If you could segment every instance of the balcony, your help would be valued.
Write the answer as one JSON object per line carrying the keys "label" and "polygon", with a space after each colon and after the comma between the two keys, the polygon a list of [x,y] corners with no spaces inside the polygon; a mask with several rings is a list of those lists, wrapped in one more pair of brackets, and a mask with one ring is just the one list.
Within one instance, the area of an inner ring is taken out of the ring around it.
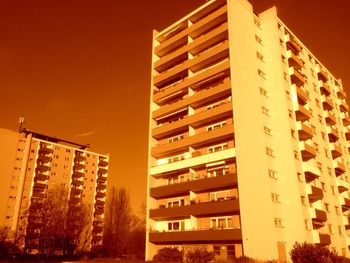
{"label": "balcony", "polygon": [[209,89],[198,92],[191,96],[189,96],[175,103],[166,105],[160,108],[152,113],[152,119],[158,119],[174,113],[189,106],[196,107],[203,105],[217,99],[224,97],[228,97],[231,93],[231,86],[230,79],[226,78],[220,82],[215,86],[209,88]]}
{"label": "balcony", "polygon": [[39,173],[35,175],[34,180],[35,181],[45,181],[49,179],[49,176],[44,174]]}
{"label": "balcony", "polygon": [[336,117],[329,111],[324,111],[324,114],[326,122],[328,125],[332,125],[336,124]]}
{"label": "balcony", "polygon": [[286,36],[285,34],[285,38],[286,44],[288,49],[291,50],[297,54],[301,51],[301,47],[300,45],[294,37],[288,34]]}
{"label": "balcony", "polygon": [[154,198],[164,198],[173,196],[188,195],[191,191],[197,193],[197,192],[218,190],[229,187],[234,187],[237,183],[237,173],[231,173],[233,174],[222,175],[214,177],[208,177],[201,179],[180,183],[154,187],[150,189],[150,196]]}
{"label": "balcony", "polygon": [[341,104],[338,106],[340,106],[340,110],[343,112],[348,112],[349,110],[349,108],[345,101],[341,101]]}
{"label": "balcony", "polygon": [[349,118],[348,113],[342,112],[341,114],[344,126],[346,126],[350,124],[350,116]]}
{"label": "balcony", "polygon": [[346,172],[346,169],[344,164],[343,163],[336,160],[333,160],[333,166],[335,170],[336,174],[336,176],[338,176]]}
{"label": "balcony", "polygon": [[309,139],[313,137],[314,130],[308,125],[305,123],[299,121],[298,123],[297,121],[297,127],[299,138],[300,140],[304,141]]}
{"label": "balcony", "polygon": [[179,141],[168,143],[158,146],[151,148],[151,155],[154,157],[159,158],[163,156],[170,155],[177,152],[181,151],[185,151],[189,146],[194,147],[198,147],[202,145],[206,145],[211,144],[215,142],[224,140],[225,139],[233,139],[234,133],[234,128],[233,124],[229,125],[226,125],[220,128],[215,129],[211,131],[199,133],[192,136],[186,137]]}
{"label": "balcony", "polygon": [[349,210],[350,208],[350,199],[340,196],[340,203],[342,207],[342,210],[343,212]]}
{"label": "balcony", "polygon": [[205,110],[201,112],[183,118],[175,122],[163,125],[152,129],[152,137],[156,138],[160,138],[164,137],[169,136],[174,133],[185,129],[190,125],[192,126],[196,126],[213,121],[217,119],[221,119],[232,115],[232,103],[226,103],[224,104],[209,110]]}
{"label": "balcony", "polygon": [[328,73],[319,65],[316,66],[317,74],[319,79],[325,82],[327,81],[329,77],[328,78]]}
{"label": "balcony", "polygon": [[349,190],[349,183],[338,177],[337,179],[336,177],[336,180],[339,192],[341,193]]}
{"label": "balcony", "polygon": [[85,164],[80,163],[76,162],[74,164],[74,169],[79,169],[77,170],[85,169]]}
{"label": "balcony", "polygon": [[71,188],[71,194],[74,195],[80,195],[82,191],[81,189],[77,188]]}
{"label": "balcony", "polygon": [[289,72],[292,84],[296,84],[296,86],[300,86],[304,85],[306,80],[305,76],[298,71],[293,68],[289,68]]}
{"label": "balcony", "polygon": [[349,141],[350,139],[350,129],[348,127],[344,127],[344,131],[346,139],[347,140]]}
{"label": "balcony", "polygon": [[318,81],[320,88],[321,94],[324,95],[329,96],[331,94],[331,90],[329,86],[329,85],[321,80]]}
{"label": "balcony", "polygon": [[100,159],[99,162],[99,166],[104,167],[108,166],[108,162],[102,159]]}
{"label": "balcony", "polygon": [[327,216],[326,212],[318,209],[311,209],[311,217],[313,221],[321,222],[322,223],[326,221],[327,221]]}
{"label": "balcony", "polygon": [[50,170],[50,166],[47,166],[43,164],[39,164],[36,166],[36,170],[38,173],[38,171],[42,172],[46,172]]}
{"label": "balcony", "polygon": [[73,172],[73,178],[80,178],[84,176],[84,173],[76,170],[74,171]]}
{"label": "balcony", "polygon": [[54,150],[45,146],[41,146],[39,150],[39,154],[45,154],[43,155],[47,154],[51,154],[53,151]]}
{"label": "balcony", "polygon": [[322,95],[321,100],[322,98],[323,109],[326,110],[332,110],[334,107],[334,105],[330,97],[326,97],[325,95]]}
{"label": "balcony", "polygon": [[305,161],[310,160],[310,159],[315,157],[316,155],[316,151],[315,147],[312,146],[305,142],[300,142],[299,144],[303,161]]}
{"label": "balcony", "polygon": [[105,192],[97,192],[96,195],[97,198],[105,198],[106,194]]}
{"label": "balcony", "polygon": [[149,233],[149,242],[156,244],[184,244],[189,243],[187,244],[202,243],[213,243],[217,242],[221,243],[230,242],[234,242],[238,243],[242,242],[242,238],[241,229],[209,229],[207,230],[195,230],[189,231],[157,232],[153,232]]}
{"label": "balcony", "polygon": [[82,162],[86,160],[86,157],[80,154],[76,154],[74,158],[74,161],[77,162]]}
{"label": "balcony", "polygon": [[204,217],[214,215],[223,215],[236,213],[237,215],[239,212],[239,199],[232,199],[234,200],[229,200],[210,202],[190,204],[190,205],[176,207],[166,208],[151,209],[149,212],[151,218],[155,220],[162,220],[172,218],[182,218],[192,216],[199,216]]}
{"label": "balcony", "polygon": [[97,189],[102,190],[106,189],[106,184],[104,184],[98,183],[97,185]]}
{"label": "balcony", "polygon": [[319,233],[319,242],[316,242],[322,246],[326,246],[331,244],[331,238],[329,234],[323,234]]}
{"label": "balcony", "polygon": [[342,155],[342,150],[340,144],[336,143],[331,143],[330,146],[331,151],[333,159],[334,159]]}
{"label": "balcony", "polygon": [[296,92],[298,98],[298,102],[302,105],[304,105],[309,101],[309,97],[307,93],[301,88],[297,86],[294,83],[292,86],[293,88]]}
{"label": "balcony", "polygon": [[100,167],[99,166],[98,173],[99,174],[106,174],[108,171],[106,168]]}
{"label": "balcony", "polygon": [[317,187],[313,185],[308,185],[309,188],[310,186],[310,190],[308,191],[312,192],[308,194],[309,200],[310,202],[314,202],[323,198],[323,193],[322,189]]}
{"label": "balcony", "polygon": [[79,186],[83,185],[83,181],[81,180],[75,179],[75,177],[72,181],[72,184],[75,186]]}
{"label": "balcony", "polygon": [[338,87],[337,95],[339,99],[346,99],[346,92],[341,89],[342,88]]}
{"label": "balcony", "polygon": [[294,103],[295,107],[295,112],[297,121],[305,121],[310,119],[311,115],[310,111],[308,109],[301,105],[296,102]]}
{"label": "balcony", "polygon": [[328,126],[327,128],[326,126],[326,130],[328,134],[329,140],[331,142],[336,142],[339,138],[339,134],[337,130],[332,127]]}
{"label": "balcony", "polygon": [[200,72],[190,77],[185,78],[181,81],[175,83],[161,89],[155,94],[153,95],[153,99],[155,103],[159,104],[161,101],[175,93],[177,94],[186,93],[188,87],[196,84],[206,80],[207,79],[212,79],[214,75],[215,76],[228,71],[230,67],[230,63],[228,59],[206,70]]}
{"label": "balcony", "polygon": [[288,50],[287,53],[288,61],[289,65],[295,68],[295,69],[299,69],[303,67],[303,63],[299,57],[291,50]]}
{"label": "balcony", "polygon": [[42,190],[47,189],[48,185],[43,183],[34,182],[34,187],[33,185],[34,190],[40,190],[38,191]]}
{"label": "balcony", "polygon": [[320,177],[320,169],[317,167],[310,164],[306,162],[303,162],[302,165],[306,181],[309,182],[313,181],[315,179]]}
{"label": "balcony", "polygon": [[48,156],[39,154],[38,159],[39,162],[42,163],[48,163],[52,161],[52,158]]}

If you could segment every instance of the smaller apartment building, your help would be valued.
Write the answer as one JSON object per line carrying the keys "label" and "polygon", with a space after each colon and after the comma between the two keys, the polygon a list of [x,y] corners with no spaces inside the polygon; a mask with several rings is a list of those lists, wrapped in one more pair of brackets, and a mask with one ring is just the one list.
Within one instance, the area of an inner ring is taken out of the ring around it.
{"label": "smaller apartment building", "polygon": [[[85,229],[87,241],[83,249],[89,250],[102,244],[102,239],[108,170],[109,156],[100,154],[87,150],[87,146],[24,130],[18,133],[2,129],[0,135],[1,144],[7,146],[1,149],[1,155],[7,155],[14,152],[14,160],[2,161],[2,172],[8,184],[1,186],[8,195],[2,196],[1,201],[6,209],[1,210],[3,218],[2,226],[14,234],[10,238],[27,250],[27,252],[35,253],[38,246],[40,230],[45,222],[41,222],[40,213],[47,195],[57,186],[66,188],[68,196],[57,197],[67,201],[66,206],[68,213],[73,213],[79,207],[86,209],[88,216],[88,222]],[[83,222],[69,222],[73,224],[78,224]]]}
{"label": "smaller apartment building", "polygon": [[150,113],[146,259],[150,260],[162,247],[175,247],[185,252],[196,246],[204,247],[216,254],[217,258],[230,259],[244,255],[264,260],[279,259],[282,263],[288,260],[288,253],[296,241],[314,243],[337,251],[340,255],[349,256],[350,236],[349,212],[350,122],[346,97],[341,81],[334,76],[278,17],[275,7],[256,15],[251,4],[244,0],[211,0],[160,32],[154,31],[153,41]]}

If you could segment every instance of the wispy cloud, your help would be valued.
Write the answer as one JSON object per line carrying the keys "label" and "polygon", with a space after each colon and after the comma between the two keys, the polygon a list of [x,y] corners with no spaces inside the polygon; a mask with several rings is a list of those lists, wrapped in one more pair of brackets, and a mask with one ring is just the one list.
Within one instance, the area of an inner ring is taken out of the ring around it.
{"label": "wispy cloud", "polygon": [[76,134],[75,137],[84,137],[92,135],[96,132],[94,131],[89,131],[84,133],[78,134]]}

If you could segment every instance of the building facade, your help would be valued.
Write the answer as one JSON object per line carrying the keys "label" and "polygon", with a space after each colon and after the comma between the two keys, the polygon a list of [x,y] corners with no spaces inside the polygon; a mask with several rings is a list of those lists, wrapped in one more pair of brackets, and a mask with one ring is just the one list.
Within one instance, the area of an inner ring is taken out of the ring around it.
{"label": "building facade", "polygon": [[349,221],[348,216],[350,207],[349,188],[349,160],[350,120],[345,93],[340,80],[335,78],[278,17],[276,7],[266,10],[258,15],[254,14],[252,6],[247,0],[211,0],[191,13],[160,32],[155,31],[153,37],[152,74],[150,104],[146,259],[150,260],[162,247],[176,247],[185,252],[195,246],[204,247],[215,253],[217,257],[227,259],[244,255],[263,260],[278,259],[282,262],[287,261],[289,252],[295,242],[309,242],[325,246],[337,251],[340,255],[349,256]]}
{"label": "building facade", "polygon": [[29,253],[36,253],[39,247],[40,237],[45,221],[43,213],[45,202],[50,194],[58,188],[63,189],[60,193],[64,196],[57,196],[58,200],[54,205],[62,205],[69,215],[79,212],[86,218],[79,218],[78,214],[74,223],[73,217],[66,219],[73,229],[75,224],[84,224],[84,228],[80,230],[84,233],[84,244],[80,244],[84,250],[90,250],[102,244],[102,239],[108,170],[109,156],[96,153],[87,150],[87,146],[24,130],[19,133],[0,129],[0,139],[2,147],[2,155],[10,157],[2,160],[2,177],[6,183],[2,185],[4,193],[1,197],[2,209],[0,214],[3,219],[1,226],[10,233],[9,238],[13,240]]}

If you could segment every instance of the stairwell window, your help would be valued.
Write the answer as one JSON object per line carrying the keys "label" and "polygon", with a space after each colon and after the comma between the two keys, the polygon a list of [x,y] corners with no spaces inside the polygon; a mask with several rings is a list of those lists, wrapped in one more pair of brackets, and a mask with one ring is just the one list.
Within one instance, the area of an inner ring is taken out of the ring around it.
{"label": "stairwell window", "polygon": [[266,95],[268,95],[266,90],[264,88],[260,87],[259,90],[260,90],[260,94],[261,94],[266,97],[268,96]]}
{"label": "stairwell window", "polygon": [[270,116],[269,109],[265,108],[267,107],[262,106],[261,109],[262,109],[262,113],[263,113],[268,116]]}
{"label": "stairwell window", "polygon": [[279,203],[280,201],[280,196],[278,194],[272,193],[271,192],[271,197],[273,202],[275,202]]}
{"label": "stairwell window", "polygon": [[264,127],[264,133],[268,135],[273,135],[271,133],[271,129],[265,126]]}
{"label": "stairwell window", "polygon": [[263,43],[262,44],[262,39],[257,35],[255,35],[255,39],[258,43],[262,45]]}
{"label": "stairwell window", "polygon": [[256,52],[256,55],[259,60],[263,62],[265,62],[264,57],[260,52]]}
{"label": "stairwell window", "polygon": [[274,154],[274,153],[273,149],[272,149],[268,147],[266,147],[266,153],[268,156],[275,157]]}
{"label": "stairwell window", "polygon": [[283,220],[279,218],[274,218],[274,223],[276,227],[283,227]]}
{"label": "stairwell window", "polygon": [[268,173],[270,178],[277,179],[277,172],[270,169],[269,168]]}
{"label": "stairwell window", "polygon": [[264,72],[260,69],[258,69],[258,73],[262,78],[266,79],[266,73]]}

